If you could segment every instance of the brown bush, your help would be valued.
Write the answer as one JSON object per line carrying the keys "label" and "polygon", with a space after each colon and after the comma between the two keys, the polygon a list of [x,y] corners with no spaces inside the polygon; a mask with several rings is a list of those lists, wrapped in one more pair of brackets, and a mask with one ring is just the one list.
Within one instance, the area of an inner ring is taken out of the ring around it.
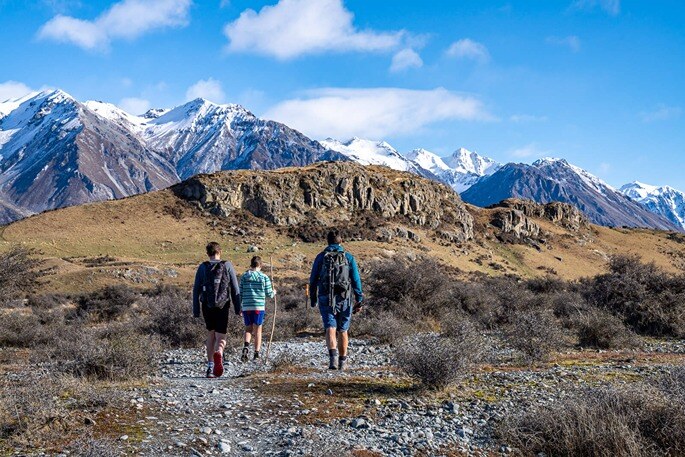
{"label": "brown bush", "polygon": [[46,272],[38,270],[42,262],[31,257],[37,253],[33,250],[18,246],[14,246],[8,251],[0,254],[0,301],[6,302],[17,296],[20,291],[35,287],[37,278],[43,275]]}
{"label": "brown bush", "polygon": [[609,273],[598,276],[591,280],[584,281],[585,288],[584,292],[589,303],[599,308],[603,308],[621,317],[626,324],[639,333],[654,336],[685,336],[685,275],[670,275],[652,264],[641,263],[639,258],[634,256],[617,256],[611,259]]}
{"label": "brown bush", "polygon": [[41,351],[37,351],[33,356],[36,361],[49,360],[55,370],[81,378],[105,380],[124,380],[140,378],[154,373],[157,367],[158,355],[162,348],[158,337],[141,334],[134,325],[110,325],[103,329],[83,329],[78,332],[72,332],[69,338],[61,338],[56,340]]}
{"label": "brown bush", "polygon": [[417,337],[411,341],[405,341],[393,350],[394,362],[406,375],[419,382],[422,387],[433,390],[442,390],[459,379],[473,363],[476,355],[468,341],[456,339],[444,338],[435,335],[425,334]]}
{"label": "brown bush", "polygon": [[412,323],[398,317],[394,313],[386,311],[375,312],[367,312],[366,310],[353,318],[353,323],[350,330],[351,334],[355,336],[364,336],[376,338],[380,343],[389,344],[394,344],[402,340],[407,336],[414,333],[419,326],[417,323]]}
{"label": "brown bush", "polygon": [[560,350],[563,346],[564,334],[557,321],[549,310],[544,309],[539,311],[524,311],[512,317],[509,324],[503,329],[503,333],[506,338],[507,343],[522,353],[526,360],[531,361],[547,360],[552,352]]}
{"label": "brown bush", "polygon": [[639,345],[640,341],[634,333],[623,324],[622,320],[605,311],[596,309],[592,309],[577,319],[575,326],[579,344],[584,347],[589,347],[605,349],[632,347]]}
{"label": "brown bush", "polygon": [[0,385],[0,451],[5,445],[17,452],[21,447],[33,450],[52,445],[57,441],[76,435],[81,432],[80,428],[83,424],[82,411],[87,410],[95,412],[119,401],[119,397],[113,390],[106,390],[70,377],[52,374],[50,376],[37,374],[33,372],[22,372],[11,379],[4,378]]}
{"label": "brown bush", "polygon": [[165,344],[174,348],[185,347],[197,347],[202,345],[206,337],[206,331],[202,319],[197,319],[192,316],[192,304],[190,294],[176,287],[160,287],[148,293],[143,300],[145,308],[140,312],[146,314],[140,317],[140,326],[145,333],[158,336]]}
{"label": "brown bush", "polygon": [[76,298],[77,307],[73,317],[86,318],[94,322],[111,321],[120,318],[129,312],[133,304],[140,299],[140,293],[136,290],[126,285],[116,285],[112,286],[108,286],[101,290],[88,294],[82,295]]}
{"label": "brown bush", "polygon": [[601,456],[624,456],[645,457],[655,455],[679,456],[685,454],[685,403],[651,390],[645,385],[636,388],[621,390],[610,388],[581,390],[574,393],[568,398],[505,419],[500,425],[497,432],[500,439],[513,446],[525,455],[536,455],[540,453],[562,457]]}

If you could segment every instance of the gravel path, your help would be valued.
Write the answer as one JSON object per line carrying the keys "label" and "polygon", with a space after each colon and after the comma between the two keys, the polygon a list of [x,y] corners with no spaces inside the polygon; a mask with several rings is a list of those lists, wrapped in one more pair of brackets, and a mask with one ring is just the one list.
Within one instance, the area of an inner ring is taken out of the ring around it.
{"label": "gravel path", "polygon": [[[320,456],[343,455],[431,456],[448,455],[506,455],[512,450],[492,439],[492,428],[504,415],[556,400],[576,386],[632,382],[661,372],[670,362],[661,360],[645,362],[624,356],[602,359],[604,354],[593,353],[596,362],[570,358],[566,362],[536,369],[483,369],[465,379],[447,394],[430,396],[416,391],[390,367],[390,349],[385,346],[375,346],[366,341],[352,340],[350,347],[350,369],[342,372],[327,370],[327,354],[320,340],[299,340],[274,344],[271,361],[285,360],[284,353],[296,357],[281,371],[266,368],[260,363],[239,364],[237,352],[226,351],[226,372],[221,379],[205,379],[202,350],[170,350],[161,368],[161,377],[145,388],[132,390],[131,404],[138,418],[131,433],[119,437],[118,442],[131,453],[142,455]],[[672,354],[682,363],[683,344],[660,344],[651,349],[653,355]]]}

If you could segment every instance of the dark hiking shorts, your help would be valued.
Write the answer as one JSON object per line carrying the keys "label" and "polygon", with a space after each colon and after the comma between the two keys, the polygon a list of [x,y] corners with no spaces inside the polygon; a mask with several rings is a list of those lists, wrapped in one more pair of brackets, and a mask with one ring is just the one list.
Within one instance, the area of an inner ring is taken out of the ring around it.
{"label": "dark hiking shorts", "polygon": [[221,309],[206,307],[203,303],[202,308],[202,314],[208,331],[214,331],[222,334],[226,334],[228,325],[229,311],[230,306],[227,304]]}
{"label": "dark hiking shorts", "polygon": [[329,306],[327,297],[319,297],[319,309],[322,319],[324,329],[335,328],[339,332],[347,332],[350,326],[352,314],[352,306],[350,306],[349,299],[341,303],[338,303],[339,311],[335,315],[333,308]]}

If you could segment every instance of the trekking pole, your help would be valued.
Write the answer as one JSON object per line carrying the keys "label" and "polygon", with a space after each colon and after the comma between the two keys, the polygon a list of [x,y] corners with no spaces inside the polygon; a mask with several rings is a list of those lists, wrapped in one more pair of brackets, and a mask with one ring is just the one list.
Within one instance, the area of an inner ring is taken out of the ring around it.
{"label": "trekking pole", "polygon": [[[277,298],[274,293],[274,311],[271,332],[266,351],[264,361],[264,365],[267,364],[271,346],[275,329],[276,320],[277,314]],[[272,288],[276,289],[275,288],[275,284],[273,272],[273,259],[274,258],[270,257],[270,273],[272,284]]]}
{"label": "trekking pole", "polygon": [[304,308],[305,312],[305,320],[304,318],[305,331],[307,330],[309,309],[310,305],[310,291],[309,284],[305,284],[305,304]]}

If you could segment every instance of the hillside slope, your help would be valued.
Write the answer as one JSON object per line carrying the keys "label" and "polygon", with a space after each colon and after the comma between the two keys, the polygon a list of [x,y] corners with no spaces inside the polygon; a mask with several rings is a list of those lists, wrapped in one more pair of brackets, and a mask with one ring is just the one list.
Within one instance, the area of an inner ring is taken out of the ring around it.
{"label": "hillside slope", "polygon": [[335,226],[344,230],[347,248],[358,256],[365,275],[375,258],[432,256],[462,272],[510,273],[528,277],[554,274],[567,279],[602,273],[611,254],[636,254],[671,271],[685,270],[685,237],[679,234],[637,229],[614,229],[590,225],[572,206],[555,203],[545,206],[523,201],[509,201],[489,210],[463,204],[447,186],[410,174],[379,167],[354,166],[352,171],[338,163],[326,163],[274,171],[234,171],[198,176],[168,189],[118,200],[65,208],[36,215],[0,229],[0,250],[18,244],[38,249],[56,273],[46,279],[55,291],[91,290],[110,283],[125,281],[147,287],[161,283],[189,285],[196,266],[204,257],[204,246],[208,240],[218,240],[239,271],[247,267],[254,245],[265,258],[273,256],[278,277],[306,278],[312,259],[320,251],[327,227]]}

